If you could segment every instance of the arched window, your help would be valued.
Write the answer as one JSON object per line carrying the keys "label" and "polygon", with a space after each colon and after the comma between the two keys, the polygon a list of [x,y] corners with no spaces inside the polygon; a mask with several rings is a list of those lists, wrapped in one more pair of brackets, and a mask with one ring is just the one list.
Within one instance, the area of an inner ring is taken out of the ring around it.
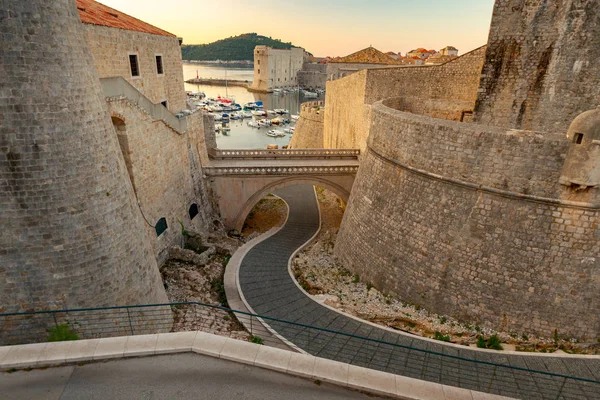
{"label": "arched window", "polygon": [[162,217],[164,218],[159,219],[155,226],[155,230],[157,235],[157,237],[161,235],[166,231],[168,227],[167,223],[166,218]]}
{"label": "arched window", "polygon": [[194,204],[191,205],[189,209],[189,216],[192,221],[199,213],[198,209],[198,205],[194,203]]}

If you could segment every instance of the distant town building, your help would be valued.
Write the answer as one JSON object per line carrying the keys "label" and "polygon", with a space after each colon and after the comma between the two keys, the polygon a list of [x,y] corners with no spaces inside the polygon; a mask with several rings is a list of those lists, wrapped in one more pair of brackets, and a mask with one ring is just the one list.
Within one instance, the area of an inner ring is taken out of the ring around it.
{"label": "distant town building", "polygon": [[304,49],[300,48],[292,48],[288,50],[280,49],[276,49],[266,46],[256,46],[254,52],[254,79],[250,90],[268,92],[276,88],[290,88],[298,85],[297,75],[303,66],[305,55]]}
{"label": "distant town building", "polygon": [[425,60],[430,57],[438,53],[434,50],[428,50],[424,48],[418,48],[407,53],[407,58],[412,58],[417,57],[423,60]]}
{"label": "distant town building", "polygon": [[452,46],[448,46],[440,50],[440,54],[444,56],[458,56],[458,49]]}
{"label": "distant town building", "polygon": [[390,51],[391,52],[384,53],[395,60],[398,60],[402,58],[401,54]]}
{"label": "distant town building", "polygon": [[327,74],[328,80],[333,80],[338,79],[364,69],[389,65],[400,65],[401,63],[388,55],[372,47],[368,47],[345,57],[333,59],[327,63]]}

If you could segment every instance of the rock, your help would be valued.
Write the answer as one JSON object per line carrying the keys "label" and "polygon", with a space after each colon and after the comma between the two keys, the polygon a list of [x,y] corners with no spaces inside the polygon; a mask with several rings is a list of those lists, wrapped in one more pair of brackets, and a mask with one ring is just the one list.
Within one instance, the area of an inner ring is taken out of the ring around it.
{"label": "rock", "polygon": [[205,251],[201,254],[199,254],[194,251],[180,248],[181,247],[172,246],[174,247],[169,248],[169,257],[170,259],[190,264],[199,265],[203,265],[207,264],[209,260],[216,252],[215,247],[210,247]]}

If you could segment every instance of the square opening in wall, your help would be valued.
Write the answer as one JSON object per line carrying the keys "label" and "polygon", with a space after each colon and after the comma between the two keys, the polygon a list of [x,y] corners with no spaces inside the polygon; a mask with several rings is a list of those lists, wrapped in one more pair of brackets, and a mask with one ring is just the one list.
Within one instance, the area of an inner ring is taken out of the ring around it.
{"label": "square opening in wall", "polygon": [[582,144],[583,139],[584,135],[585,134],[579,133],[575,133],[573,140],[574,143],[577,144]]}
{"label": "square opening in wall", "polygon": [[140,76],[139,72],[139,68],[137,55],[129,55],[130,67],[131,71],[131,75],[134,77]]}
{"label": "square opening in wall", "polygon": [[156,63],[157,73],[158,75],[162,75],[163,73],[163,67],[162,56],[158,55],[156,57]]}

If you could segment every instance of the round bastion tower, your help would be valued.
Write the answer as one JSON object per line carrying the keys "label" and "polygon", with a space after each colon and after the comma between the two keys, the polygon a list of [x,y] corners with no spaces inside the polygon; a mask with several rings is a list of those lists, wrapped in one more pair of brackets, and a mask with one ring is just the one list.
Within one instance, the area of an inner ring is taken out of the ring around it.
{"label": "round bastion tower", "polygon": [[167,298],[126,170],[89,49],[84,37],[74,0],[0,0],[0,312],[107,306],[166,302]]}

